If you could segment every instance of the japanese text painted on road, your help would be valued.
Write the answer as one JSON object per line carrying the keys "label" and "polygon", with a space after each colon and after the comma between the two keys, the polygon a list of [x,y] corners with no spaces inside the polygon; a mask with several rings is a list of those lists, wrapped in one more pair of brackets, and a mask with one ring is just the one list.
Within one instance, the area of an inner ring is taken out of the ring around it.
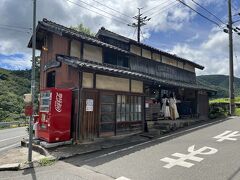
{"label": "japanese text painted on road", "polygon": [[168,169],[173,167],[176,166],[180,166],[188,168],[192,167],[194,164],[195,163],[188,162],[185,160],[190,160],[192,161],[199,162],[203,160],[204,160],[204,158],[196,156],[197,155],[209,155],[214,154],[218,151],[217,149],[205,146],[197,150],[195,150],[195,145],[193,145],[188,148],[188,150],[189,154],[175,153],[171,155],[178,158],[177,159],[173,159],[173,158],[166,157],[160,160],[167,163],[169,163],[162,167],[168,168]]}

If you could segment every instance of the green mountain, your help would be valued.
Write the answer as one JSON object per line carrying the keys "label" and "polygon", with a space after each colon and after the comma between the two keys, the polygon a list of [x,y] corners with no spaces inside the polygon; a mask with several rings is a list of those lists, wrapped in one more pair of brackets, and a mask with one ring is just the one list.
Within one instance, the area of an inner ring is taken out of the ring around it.
{"label": "green mountain", "polygon": [[13,71],[0,68],[0,122],[3,121],[14,121],[18,120],[23,119],[25,118],[23,113],[24,111],[23,94],[31,92],[30,91],[30,84],[31,70],[19,70]]}
{"label": "green mountain", "polygon": [[[23,113],[24,111],[23,94],[30,92],[30,88],[31,70],[8,70],[0,68],[0,121],[14,121],[26,118]],[[228,85],[229,83],[228,76],[224,75],[203,75],[197,77],[198,84],[199,83],[217,90],[217,95],[213,98],[223,98],[228,97]],[[240,97],[240,78],[234,78],[235,88],[235,95]],[[38,74],[37,79],[40,78]],[[36,87],[38,86],[36,83]]]}
{"label": "green mountain", "polygon": [[[197,81],[202,84],[206,86],[210,87],[217,90],[217,93],[216,98],[225,98],[229,96],[228,93],[229,81],[229,77],[225,75],[203,75],[201,76],[197,76]],[[235,96],[240,96],[240,78],[235,77],[234,80]]]}

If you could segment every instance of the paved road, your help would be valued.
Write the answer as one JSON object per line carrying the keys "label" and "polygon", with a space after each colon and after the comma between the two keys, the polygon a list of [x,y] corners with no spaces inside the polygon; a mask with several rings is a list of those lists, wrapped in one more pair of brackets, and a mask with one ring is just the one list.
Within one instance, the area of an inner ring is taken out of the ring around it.
{"label": "paved road", "polygon": [[[210,126],[199,129],[193,132],[188,131],[184,136],[177,133],[178,137],[168,135],[164,138],[160,138],[140,145],[136,145],[123,147],[118,147],[99,152],[94,153],[83,156],[79,156],[58,162],[54,166],[41,168],[26,171],[10,172],[0,172],[0,178],[13,179],[19,178],[24,179],[94,179],[98,179],[96,174],[115,179],[123,177],[133,180],[193,180],[240,180],[240,118],[235,118],[216,124],[211,124]],[[89,175],[94,173],[94,177]],[[58,170],[61,166],[62,170]],[[88,169],[92,171],[87,172]]]}
{"label": "paved road", "polygon": [[[134,180],[177,180],[231,180],[233,179],[240,180],[240,118],[234,118],[184,135],[161,143],[162,139],[150,142],[141,146],[128,147],[125,151],[120,150],[88,159],[83,163],[78,162],[81,165],[85,164],[84,167],[112,177],[118,177],[122,176]],[[72,163],[76,164],[79,159],[75,159]],[[222,136],[215,137],[220,134]],[[178,158],[178,162],[174,160]]]}
{"label": "paved road", "polygon": [[17,128],[12,128],[8,129],[0,130],[0,154],[5,151],[12,148],[20,146],[20,142],[22,138],[27,137],[26,127],[21,127]]}

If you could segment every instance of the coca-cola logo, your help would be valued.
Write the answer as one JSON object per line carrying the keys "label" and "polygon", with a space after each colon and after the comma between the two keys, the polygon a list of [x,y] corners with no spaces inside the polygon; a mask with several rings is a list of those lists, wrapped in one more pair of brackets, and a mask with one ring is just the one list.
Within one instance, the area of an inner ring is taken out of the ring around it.
{"label": "coca-cola logo", "polygon": [[57,91],[56,96],[55,105],[55,109],[57,112],[61,112],[62,110],[62,104],[63,94],[62,93],[58,93]]}

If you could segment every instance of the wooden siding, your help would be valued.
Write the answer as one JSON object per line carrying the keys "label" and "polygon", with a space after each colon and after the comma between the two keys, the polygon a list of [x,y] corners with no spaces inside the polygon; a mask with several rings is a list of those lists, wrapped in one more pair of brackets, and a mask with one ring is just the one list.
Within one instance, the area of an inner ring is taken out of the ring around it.
{"label": "wooden siding", "polygon": [[187,63],[184,64],[184,69],[192,72],[195,72],[195,68],[189,64]]}
{"label": "wooden siding", "polygon": [[130,47],[130,52],[131,52],[140,56],[141,56],[141,47],[134,45],[131,44]]}
{"label": "wooden siding", "polygon": [[83,88],[93,88],[93,73],[89,73],[83,72]]}
{"label": "wooden siding", "polygon": [[96,62],[102,63],[102,48],[97,46],[92,45],[85,43],[84,42],[83,58],[87,60],[90,60]]}
{"label": "wooden siding", "polygon": [[143,93],[143,82],[141,81],[131,80],[131,92],[139,93]]}
{"label": "wooden siding", "polygon": [[96,88],[99,89],[109,90],[122,91],[128,92],[129,90],[129,79],[114,77],[111,76],[99,75],[97,73],[96,78]]}
{"label": "wooden siding", "polygon": [[173,66],[177,66],[177,61],[174,59],[164,56],[162,56],[162,62],[166,64],[172,65]]}
{"label": "wooden siding", "polygon": [[142,56],[146,58],[151,59],[151,51],[144,49],[142,49]]}
{"label": "wooden siding", "polygon": [[157,61],[161,61],[161,58],[160,54],[156,53],[152,53],[152,59]]}
{"label": "wooden siding", "polygon": [[132,57],[129,62],[130,68],[132,70],[144,73],[145,74],[152,75],[156,77],[173,80],[186,82],[189,83],[196,83],[196,74],[193,72],[188,71],[174,67],[170,65],[165,64],[160,62],[154,62],[156,61],[145,59],[147,58]]}
{"label": "wooden siding", "polygon": [[81,53],[80,48],[81,50],[81,45],[80,41],[73,40],[71,41],[70,50],[70,56],[81,58]]}

